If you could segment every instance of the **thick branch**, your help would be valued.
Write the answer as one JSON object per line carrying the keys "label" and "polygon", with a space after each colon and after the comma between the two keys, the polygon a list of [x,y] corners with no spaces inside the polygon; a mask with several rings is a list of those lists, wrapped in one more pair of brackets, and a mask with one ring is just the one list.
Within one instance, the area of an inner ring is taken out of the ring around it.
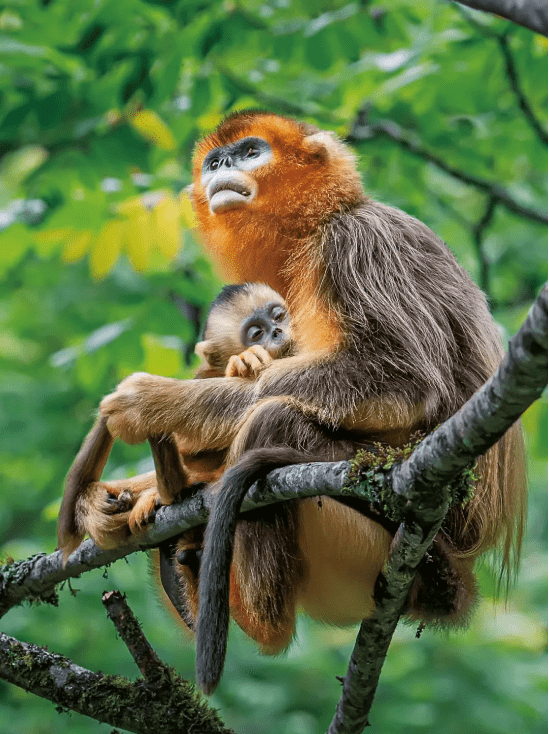
{"label": "thick branch", "polygon": [[0,677],[32,693],[52,701],[64,710],[71,710],[91,717],[99,721],[140,734],[183,734],[200,731],[206,734],[231,734],[231,730],[225,728],[217,715],[201,698],[191,684],[183,680],[172,671],[156,684],[140,679],[134,682],[117,676],[109,676],[84,669],[62,656],[33,645],[20,642],[0,632]]}
{"label": "thick branch", "polygon": [[543,35],[547,36],[548,32],[548,23],[547,4],[545,0],[456,0],[460,3],[474,9],[491,13],[505,18]]}
{"label": "thick branch", "polygon": [[[424,482],[441,483],[440,471],[444,470],[445,481],[492,445],[542,392],[547,380],[547,292],[544,288],[517,335],[510,342],[509,352],[497,373],[462,409],[420,444],[410,460],[393,469],[395,491],[409,495],[418,477],[424,476]],[[33,598],[52,603],[52,589],[58,584],[92,569],[102,567],[139,550],[155,547],[161,542],[190,528],[206,523],[212,500],[211,493],[207,489],[176,504],[160,508],[153,523],[129,545],[102,551],[90,540],[84,542],[70,557],[64,569],[60,550],[49,555],[39,554],[27,560],[13,563],[0,569],[0,616],[26,599]],[[344,495],[364,498],[363,490],[345,486],[349,462],[341,461],[332,463],[312,463],[282,468],[271,472],[265,480],[252,486],[242,506],[243,512],[280,501],[318,495]],[[450,448],[457,456],[446,456]]]}
{"label": "thick branch", "polygon": [[[155,547],[165,540],[193,527],[206,523],[213,496],[207,488],[199,493],[178,503],[160,508],[152,524],[130,544],[107,550],[99,549],[92,540],[85,540],[69,558],[64,568],[62,564],[62,554],[59,550],[47,555],[43,553],[0,567],[0,617],[13,607],[28,599],[57,605],[55,586],[72,578],[78,578],[82,573],[106,566],[135,552]],[[349,490],[342,490],[349,462],[343,461],[334,463],[316,463],[284,468],[271,473],[268,484],[254,485],[242,507],[243,512],[280,501],[322,494],[328,495],[349,494]]]}

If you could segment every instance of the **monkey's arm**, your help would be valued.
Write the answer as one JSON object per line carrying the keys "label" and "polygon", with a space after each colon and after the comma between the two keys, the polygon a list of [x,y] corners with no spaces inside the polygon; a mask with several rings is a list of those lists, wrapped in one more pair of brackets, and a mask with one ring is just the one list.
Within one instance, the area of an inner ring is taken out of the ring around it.
{"label": "monkey's arm", "polygon": [[68,474],[58,520],[58,544],[65,552],[67,556],[77,547],[83,536],[77,525],[76,514],[76,507],[77,501],[90,483],[99,481],[113,444],[113,438],[107,426],[107,420],[101,416],[88,434]]}
{"label": "monkey's arm", "polygon": [[149,436],[176,433],[182,437],[187,451],[192,452],[208,449],[224,449],[230,444],[246,411],[256,400],[255,382],[239,378],[213,378],[205,380],[180,380],[141,373],[135,373],[121,382],[114,393],[105,397],[100,406],[100,411],[107,424],[111,434],[131,444],[142,442]]}
{"label": "monkey's arm", "polygon": [[360,371],[360,379],[350,380],[348,363],[356,358],[343,350],[336,353],[310,354],[275,360],[255,381],[239,378],[213,378],[205,380],[179,380],[137,372],[120,383],[115,392],[103,399],[99,409],[112,434],[130,444],[142,442],[150,435],[173,433],[181,435],[189,452],[228,447],[238,432],[249,408],[264,398],[283,397],[296,401],[303,411],[320,422],[362,432],[374,431],[389,426],[394,428],[415,426],[422,418],[424,396],[391,393],[379,396],[381,382]]}

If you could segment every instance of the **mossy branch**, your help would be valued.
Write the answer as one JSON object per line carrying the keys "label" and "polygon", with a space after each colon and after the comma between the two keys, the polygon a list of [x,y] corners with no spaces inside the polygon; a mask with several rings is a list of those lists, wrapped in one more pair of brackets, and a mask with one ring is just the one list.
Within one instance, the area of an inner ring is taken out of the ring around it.
{"label": "mossy branch", "polygon": [[421,442],[407,460],[390,467],[382,482],[395,494],[394,507],[407,507],[405,520],[400,526],[393,544],[390,558],[376,585],[383,590],[376,597],[376,609],[374,615],[362,623],[343,684],[343,692],[328,734],[360,734],[368,724],[368,718],[384,660],[401,612],[404,607],[419,563],[442,524],[451,500],[450,486],[456,475],[467,470],[473,458],[482,454],[496,442],[534,401],[540,397],[547,384],[548,354],[547,289],[546,285],[529,312],[524,324],[509,344],[509,350],[495,375],[458,412]]}
{"label": "mossy branch", "polygon": [[72,711],[89,716],[96,720],[140,734],[184,734],[199,731],[204,734],[232,734],[190,683],[182,679],[171,669],[164,667],[163,674],[154,678],[131,680],[118,676],[112,676],[86,670],[64,657],[34,645],[21,642],[0,632],[0,677],[27,691],[52,701],[60,712]]}

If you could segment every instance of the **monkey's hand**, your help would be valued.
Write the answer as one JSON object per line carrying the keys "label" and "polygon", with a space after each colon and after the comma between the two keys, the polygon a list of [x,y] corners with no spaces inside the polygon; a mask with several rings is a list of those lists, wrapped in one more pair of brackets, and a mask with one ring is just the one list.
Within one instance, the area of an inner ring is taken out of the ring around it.
{"label": "monkey's hand", "polygon": [[260,345],[255,345],[238,355],[231,356],[225,371],[225,377],[237,377],[255,379],[273,360],[270,354]]}
{"label": "monkey's hand", "polygon": [[99,409],[101,414],[107,418],[107,426],[112,435],[130,444],[142,443],[150,435],[158,435],[171,432],[170,421],[173,412],[170,408],[171,396],[184,381],[157,376],[142,372],[137,372],[124,379],[117,387],[115,391],[103,399]]}

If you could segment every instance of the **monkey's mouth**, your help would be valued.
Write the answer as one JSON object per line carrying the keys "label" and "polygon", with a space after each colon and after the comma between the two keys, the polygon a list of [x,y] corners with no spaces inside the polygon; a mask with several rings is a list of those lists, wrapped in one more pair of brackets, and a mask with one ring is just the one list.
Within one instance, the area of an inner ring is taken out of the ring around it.
{"label": "monkey's mouth", "polygon": [[226,174],[219,178],[214,179],[207,188],[207,194],[211,212],[215,214],[228,209],[249,204],[255,196],[257,187],[254,181],[246,176],[236,172],[228,175]]}

